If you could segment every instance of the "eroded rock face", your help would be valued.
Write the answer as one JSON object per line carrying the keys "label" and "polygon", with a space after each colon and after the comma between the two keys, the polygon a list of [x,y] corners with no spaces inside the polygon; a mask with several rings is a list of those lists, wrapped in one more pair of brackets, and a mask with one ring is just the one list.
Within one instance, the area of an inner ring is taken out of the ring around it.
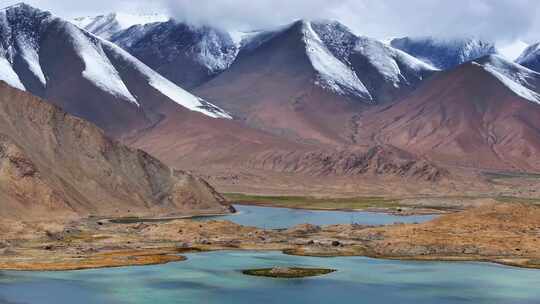
{"label": "eroded rock face", "polygon": [[365,151],[325,151],[301,152],[271,152],[256,156],[248,164],[256,168],[267,169],[286,172],[301,173],[324,176],[329,175],[346,176],[375,175],[383,175],[418,178],[417,179],[436,182],[449,175],[448,171],[428,161],[423,160],[394,149],[381,146],[375,146]]}
{"label": "eroded rock face", "polygon": [[187,173],[169,168],[145,152],[129,148],[104,136],[102,131],[90,123],[69,115],[29,94],[9,87],[2,83],[0,87],[0,190],[0,217],[38,218],[72,215],[72,216],[103,215],[109,216],[162,215],[228,212],[229,208],[224,199],[206,182]]}

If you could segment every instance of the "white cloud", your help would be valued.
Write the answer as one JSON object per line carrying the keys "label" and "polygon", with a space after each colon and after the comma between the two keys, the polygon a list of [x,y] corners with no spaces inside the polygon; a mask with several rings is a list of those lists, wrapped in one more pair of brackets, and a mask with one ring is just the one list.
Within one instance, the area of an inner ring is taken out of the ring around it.
{"label": "white cloud", "polygon": [[[28,0],[29,4],[52,11],[62,17],[70,17],[118,11],[131,12],[160,12],[167,10],[178,19],[196,23],[203,23],[225,27],[242,28],[261,28],[284,24],[297,19],[336,19],[347,25],[359,34],[380,38],[414,35],[458,36],[471,35],[506,43],[520,39],[529,42],[540,40],[540,1],[536,0],[396,0],[152,0],[94,0],[90,1],[58,0]],[[4,7],[19,0],[0,0]]]}
{"label": "white cloud", "polygon": [[513,61],[518,58],[529,45],[529,44],[519,39],[510,43],[506,44],[497,45],[497,48],[500,53],[508,59]]}

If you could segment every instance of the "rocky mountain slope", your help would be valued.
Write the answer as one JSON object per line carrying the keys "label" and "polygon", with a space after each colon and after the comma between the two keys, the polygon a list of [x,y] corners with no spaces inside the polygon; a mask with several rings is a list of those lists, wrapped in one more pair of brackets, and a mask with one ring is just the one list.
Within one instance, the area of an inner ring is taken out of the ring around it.
{"label": "rocky mountain slope", "polygon": [[161,120],[166,114],[159,107],[171,103],[184,110],[198,112],[207,116],[221,118],[229,118],[228,114],[218,108],[178,87],[115,45],[93,35],[62,19],[55,17],[49,13],[24,4],[19,4],[0,10],[0,78],[12,86],[27,91],[59,106],[71,114],[84,118],[98,125],[111,134],[116,134],[150,126]]}
{"label": "rocky mountain slope", "polygon": [[521,65],[537,72],[540,72],[540,43],[535,43],[526,48],[523,52],[516,60],[517,63]]}
{"label": "rocky mountain slope", "polygon": [[225,212],[229,210],[224,199],[203,180],[184,172],[171,169],[143,151],[131,149],[105,137],[103,132],[92,124],[68,114],[27,93],[0,83],[0,217],[25,220],[62,217],[73,217],[93,215],[106,216],[138,216],[177,215]]}
{"label": "rocky mountain slope", "polygon": [[[192,88],[205,82],[229,67],[235,59],[239,49],[238,36],[226,31],[208,26],[197,26],[169,20],[165,22],[137,25],[115,33],[109,39],[176,84],[186,88]],[[91,28],[86,28],[91,31]]]}
{"label": "rocky mountain slope", "polygon": [[461,64],[487,55],[496,54],[497,51],[493,43],[473,38],[448,38],[422,37],[405,37],[392,40],[390,44],[394,47],[410,54],[442,70],[451,69]]}
{"label": "rocky mountain slope", "polygon": [[[455,168],[539,171],[538,154],[538,73],[494,55],[472,59],[493,52],[492,44],[474,40],[449,41],[432,39],[423,43],[428,53],[441,60],[436,67],[390,45],[365,37],[357,36],[342,24],[331,21],[299,21],[272,30],[246,33],[233,33],[206,26],[194,26],[174,21],[145,23],[101,33],[119,45],[107,41],[46,13],[22,5],[5,9],[5,38],[9,36],[4,64],[7,68],[1,78],[59,105],[67,111],[97,123],[125,143],[152,153],[169,165],[192,169],[209,178],[221,178],[234,185],[246,181],[253,184],[272,183],[287,190],[297,185],[347,181],[353,190],[380,185],[386,176],[404,189],[408,180],[436,183],[452,175]],[[42,92],[28,80],[18,62],[24,58],[29,75],[38,75],[41,68],[45,82]],[[39,43],[33,48],[21,48],[18,37],[28,32]],[[26,49],[37,50],[39,64],[30,65],[24,54]],[[29,22],[24,22],[23,30],[13,30],[22,19],[35,21],[37,29],[27,30]],[[178,84],[188,86],[192,94],[179,88]],[[104,19],[102,24],[115,24],[118,14],[112,22]],[[152,68],[164,74],[170,81],[159,75]],[[56,24],[52,32],[50,24]]]}
{"label": "rocky mountain slope", "polygon": [[[449,165],[516,170],[534,170],[538,168],[536,147],[540,141],[533,120],[521,117],[525,108],[531,108],[527,116],[537,114],[538,90],[538,74],[495,55],[481,58],[458,67],[455,74],[444,73],[433,77],[438,80],[425,80],[431,75],[440,73],[434,68],[401,51],[369,38],[355,36],[344,26],[335,22],[314,22],[301,21],[276,30],[245,35],[241,41],[238,54],[230,67],[195,89],[196,93],[233,113],[249,126],[272,133],[276,138],[288,138],[288,143],[277,144],[281,148],[272,150],[265,144],[249,150],[253,156],[248,162],[251,168],[325,175],[331,170],[345,174],[362,171],[364,167],[359,159],[366,159],[367,151],[375,146],[390,145],[411,153],[411,159],[416,161],[424,157]],[[442,49],[429,51],[436,56],[438,51],[446,54],[446,68],[494,51],[492,44],[474,40],[453,41],[429,40]],[[155,152],[169,160],[178,156],[166,156],[175,149],[159,148],[158,139],[164,131],[157,128],[136,141],[144,148]],[[334,149],[321,149],[320,145],[362,147],[360,152],[346,148],[344,153]],[[191,149],[200,151],[194,140],[187,140]],[[390,166],[400,167],[394,154]],[[234,145],[232,141],[224,146],[234,149],[242,145]],[[293,141],[300,142],[300,146],[291,145]],[[299,153],[290,153],[291,149],[297,149]]]}
{"label": "rocky mountain slope", "polygon": [[540,74],[497,56],[492,55],[481,58],[435,76],[425,83],[405,100],[395,105],[373,112],[365,113],[359,119],[361,137],[365,140],[371,140],[392,145],[415,154],[452,165],[494,169],[540,171],[540,107],[537,91],[540,84]]}
{"label": "rocky mountain slope", "polygon": [[433,73],[435,69],[400,51],[368,38],[355,36],[344,26],[335,22],[319,22],[299,21],[280,29],[259,33],[244,38],[237,58],[229,68],[209,81],[196,88],[194,92],[245,120],[248,125],[292,138],[297,138],[327,142],[348,142],[351,117],[362,108],[371,105],[393,101],[409,93],[420,81]]}

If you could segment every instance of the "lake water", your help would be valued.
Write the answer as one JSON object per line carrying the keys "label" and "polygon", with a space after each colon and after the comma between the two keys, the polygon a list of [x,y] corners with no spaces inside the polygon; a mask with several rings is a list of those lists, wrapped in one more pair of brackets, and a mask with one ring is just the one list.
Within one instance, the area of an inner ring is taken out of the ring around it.
{"label": "lake water", "polygon": [[[540,271],[514,268],[485,263],[416,262],[380,260],[361,257],[346,257],[324,258],[290,256],[277,252],[245,252],[226,251],[190,254],[187,261],[163,265],[63,272],[0,272],[0,304],[42,304],[146,303],[157,304],[180,303],[280,303],[311,303],[444,304],[464,303],[487,304],[509,304],[540,303]],[[398,222],[420,222],[428,220],[433,216],[411,216],[403,217],[377,213],[353,212],[316,211],[246,206],[237,206],[238,214],[210,218],[231,220],[238,223],[266,228],[284,228],[303,223],[320,224],[355,223],[376,225]],[[320,277],[300,279],[277,279],[246,276],[241,273],[242,269],[273,267],[276,266],[305,266],[335,268],[337,272]]]}
{"label": "lake water", "polygon": [[[0,304],[42,303],[46,304],[143,303],[159,304],[178,303],[280,303],[312,303],[441,304],[457,303],[494,304],[511,304],[540,303],[540,271],[514,268],[484,263],[411,262],[381,260],[359,257],[322,258],[289,256],[276,252],[227,252],[189,254],[187,261],[164,265],[64,272],[0,272]],[[312,266],[334,268],[337,272],[320,277],[300,279],[279,279],[245,276],[240,271],[246,268],[273,267],[271,266]]]}
{"label": "lake water", "polygon": [[373,225],[390,224],[398,222],[406,223],[423,222],[431,219],[435,216],[428,215],[416,216],[398,216],[381,213],[377,213],[356,211],[351,212],[339,211],[322,211],[266,207],[235,205],[238,213],[224,216],[208,217],[198,218],[198,220],[229,220],[244,225],[253,226],[270,229],[279,228],[286,228],[303,223],[307,223],[319,225],[342,224],[346,224],[355,223],[367,225]]}

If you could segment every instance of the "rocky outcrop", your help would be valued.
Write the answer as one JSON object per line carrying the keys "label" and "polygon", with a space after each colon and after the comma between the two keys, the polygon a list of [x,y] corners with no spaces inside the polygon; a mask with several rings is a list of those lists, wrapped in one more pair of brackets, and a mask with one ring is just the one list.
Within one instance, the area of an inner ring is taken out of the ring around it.
{"label": "rocky outcrop", "polygon": [[224,199],[203,180],[181,171],[171,169],[147,153],[124,146],[106,137],[102,131],[90,123],[67,114],[58,108],[45,103],[38,98],[0,83],[0,218],[38,219],[61,216],[84,216],[91,215],[110,216],[165,215],[228,212],[229,208]]}
{"label": "rocky outcrop", "polygon": [[298,173],[305,173],[310,175],[325,176],[344,176],[375,175],[410,177],[428,181],[438,181],[450,174],[447,170],[427,161],[419,159],[395,149],[379,146],[375,146],[365,151],[351,151],[347,150],[335,151],[287,152],[274,151],[261,154],[253,158],[248,162],[248,166],[259,169],[267,169],[281,172]]}

